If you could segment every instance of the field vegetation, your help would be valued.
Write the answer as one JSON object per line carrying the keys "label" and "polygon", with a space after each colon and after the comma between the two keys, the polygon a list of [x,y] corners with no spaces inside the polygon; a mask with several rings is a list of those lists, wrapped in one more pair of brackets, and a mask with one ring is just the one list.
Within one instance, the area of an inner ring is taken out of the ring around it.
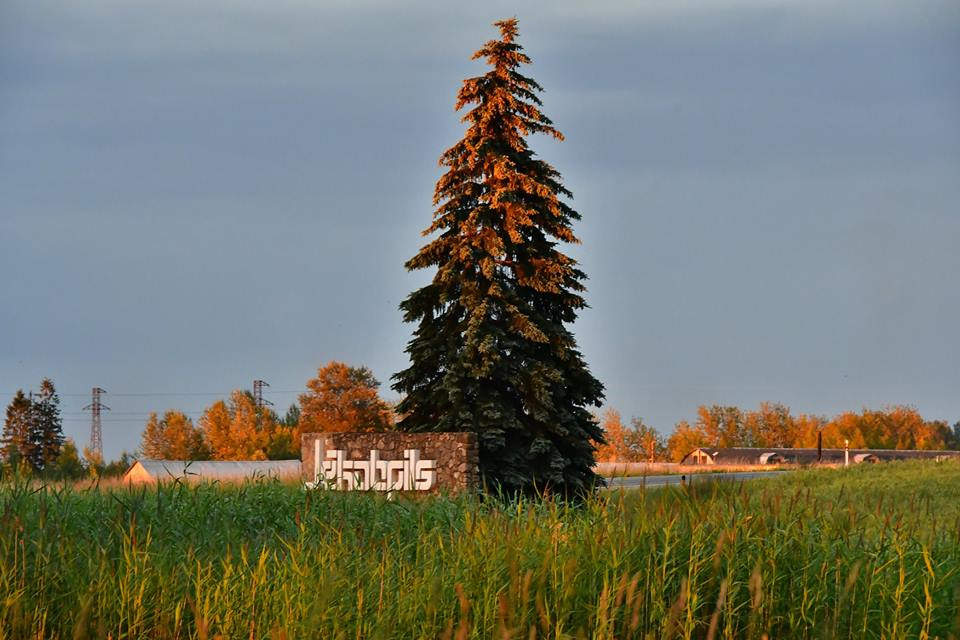
{"label": "field vegetation", "polygon": [[754,483],[706,482],[683,488],[603,493],[578,506],[551,500],[503,502],[466,497],[388,500],[378,495],[307,492],[296,486],[264,481],[236,486],[167,484],[151,488],[40,486],[16,479],[0,485],[0,638],[660,638],[957,638],[960,630],[960,463],[909,462],[796,472]]}

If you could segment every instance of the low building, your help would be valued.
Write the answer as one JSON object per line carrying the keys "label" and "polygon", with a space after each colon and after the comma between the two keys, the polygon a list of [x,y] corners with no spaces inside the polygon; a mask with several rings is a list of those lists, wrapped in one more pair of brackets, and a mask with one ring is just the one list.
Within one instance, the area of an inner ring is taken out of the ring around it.
{"label": "low building", "polygon": [[192,461],[143,459],[135,462],[122,478],[125,483],[139,484],[181,480],[191,482],[240,482],[261,478],[275,478],[283,480],[299,480],[301,472],[301,464],[299,460],[233,461]]}
{"label": "low building", "polygon": [[[817,448],[720,448],[702,447],[693,450],[682,459],[681,465],[762,465],[785,464],[843,464],[845,460],[845,449],[823,449],[819,453]],[[960,458],[960,451],[935,451],[880,449],[849,449],[849,460],[851,464],[897,460],[920,459],[942,460],[948,458]]]}

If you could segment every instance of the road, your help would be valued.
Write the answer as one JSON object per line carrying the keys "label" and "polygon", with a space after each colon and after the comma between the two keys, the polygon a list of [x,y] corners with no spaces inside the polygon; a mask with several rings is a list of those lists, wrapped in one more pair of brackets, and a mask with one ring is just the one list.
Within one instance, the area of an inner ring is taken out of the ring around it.
{"label": "road", "polygon": [[709,481],[726,480],[739,481],[770,478],[788,472],[784,471],[764,471],[760,472],[729,472],[707,473],[680,475],[655,475],[607,478],[608,485],[611,490],[620,488],[629,489],[644,487],[657,487],[695,482],[699,483]]}

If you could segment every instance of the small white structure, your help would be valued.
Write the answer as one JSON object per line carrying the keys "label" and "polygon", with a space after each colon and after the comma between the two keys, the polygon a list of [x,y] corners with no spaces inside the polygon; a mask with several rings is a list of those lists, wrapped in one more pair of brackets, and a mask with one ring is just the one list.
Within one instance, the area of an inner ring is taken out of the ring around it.
{"label": "small white structure", "polygon": [[692,465],[712,465],[716,463],[715,456],[720,452],[716,450],[709,451],[703,448],[696,448],[682,460],[681,464]]}
{"label": "small white structure", "polygon": [[261,478],[275,478],[283,480],[299,480],[301,472],[301,464],[299,460],[231,461],[192,461],[143,459],[135,462],[123,477],[124,483],[140,484],[179,480],[190,482],[239,482]]}
{"label": "small white structure", "polygon": [[764,452],[759,457],[759,464],[764,465],[770,465],[781,464],[787,461],[785,459],[781,454],[777,452]]}

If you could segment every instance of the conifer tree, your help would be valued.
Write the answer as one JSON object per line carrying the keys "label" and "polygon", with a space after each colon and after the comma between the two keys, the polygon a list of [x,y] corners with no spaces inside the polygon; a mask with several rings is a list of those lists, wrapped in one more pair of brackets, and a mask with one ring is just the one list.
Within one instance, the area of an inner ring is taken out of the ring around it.
{"label": "conifer tree", "polygon": [[41,382],[39,394],[33,398],[33,429],[31,461],[35,468],[42,469],[54,464],[59,457],[61,448],[64,442],[59,398],[53,383],[48,377]]}
{"label": "conifer tree", "polygon": [[22,462],[30,462],[32,467],[32,456],[33,448],[32,437],[33,431],[32,426],[34,419],[32,403],[22,390],[18,390],[6,410],[3,433],[0,437],[0,448],[2,448],[3,460],[13,466],[17,466]]}
{"label": "conifer tree", "polygon": [[581,216],[561,199],[572,195],[560,182],[560,174],[531,150],[524,137],[536,133],[562,140],[563,136],[540,110],[539,85],[518,70],[531,61],[517,42],[517,20],[496,22],[502,37],[487,42],[472,58],[485,58],[491,68],[486,74],[463,81],[455,109],[466,108],[466,136],[443,154],[439,163],[447,169],[436,185],[433,222],[423,234],[437,234],[405,265],[409,270],[437,268],[431,283],[414,292],[400,305],[405,321],[418,323],[407,349],[411,366],[394,376],[394,389],[405,396],[398,405],[399,429],[409,431],[474,431],[479,437],[481,473],[488,487],[510,493],[550,490],[574,495],[590,491],[599,482],[592,469],[595,447],[602,442],[602,433],[587,407],[601,405],[603,386],[589,371],[568,327],[586,304],[583,297],[585,275],[574,260],[557,249],[560,243],[578,243],[570,225]]}

